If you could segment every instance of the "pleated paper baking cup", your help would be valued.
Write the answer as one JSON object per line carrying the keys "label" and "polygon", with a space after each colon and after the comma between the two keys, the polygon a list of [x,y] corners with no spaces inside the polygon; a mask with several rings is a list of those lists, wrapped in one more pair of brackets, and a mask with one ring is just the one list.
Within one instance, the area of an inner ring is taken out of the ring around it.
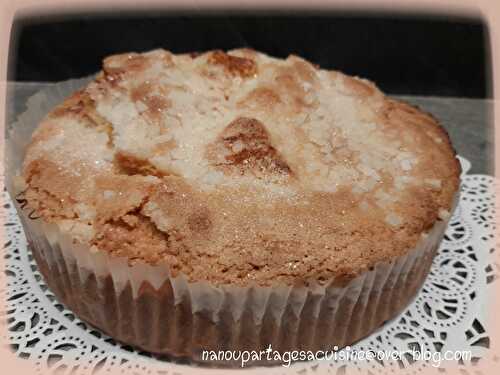
{"label": "pleated paper baking cup", "polygon": [[[28,100],[28,109],[11,128],[8,134],[6,148],[6,185],[15,202],[31,249],[38,266],[47,284],[61,302],[78,316],[115,339],[150,352],[185,358],[210,365],[239,366],[241,361],[214,360],[210,353],[248,351],[259,351],[271,347],[273,351],[285,352],[297,350],[330,350],[352,344],[371,333],[385,322],[399,314],[410,302],[424,282],[448,221],[437,221],[431,230],[421,238],[416,247],[405,254],[390,261],[376,264],[372,269],[349,281],[333,279],[321,284],[258,286],[213,285],[207,282],[191,282],[183,275],[172,276],[166,264],[151,265],[138,263],[129,266],[127,259],[112,256],[77,243],[56,224],[48,223],[29,212],[20,187],[15,184],[31,134],[39,122],[52,107],[90,80],[84,79],[58,84]],[[267,364],[267,358],[252,364]]]}

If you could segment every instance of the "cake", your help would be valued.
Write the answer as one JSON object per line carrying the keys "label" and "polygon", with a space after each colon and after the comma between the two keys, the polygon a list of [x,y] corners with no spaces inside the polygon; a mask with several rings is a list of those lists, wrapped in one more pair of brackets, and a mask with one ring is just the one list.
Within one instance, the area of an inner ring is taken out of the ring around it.
{"label": "cake", "polygon": [[21,218],[40,271],[56,297],[78,316],[117,340],[156,353],[202,361],[203,350],[262,350],[272,345],[273,351],[326,350],[355,343],[406,308],[423,283],[458,197],[460,167],[446,132],[430,114],[384,95],[371,81],[321,68],[295,55],[282,60],[250,49],[179,54],[160,49],[144,53],[128,53],[106,57],[97,78],[50,111],[34,132],[15,183]]}

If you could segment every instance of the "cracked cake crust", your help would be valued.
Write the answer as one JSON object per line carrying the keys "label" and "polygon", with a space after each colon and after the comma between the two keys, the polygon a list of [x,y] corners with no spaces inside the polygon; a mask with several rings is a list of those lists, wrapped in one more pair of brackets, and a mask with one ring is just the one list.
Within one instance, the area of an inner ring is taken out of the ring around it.
{"label": "cracked cake crust", "polygon": [[173,273],[183,273],[190,280],[232,285],[320,282],[334,278],[352,279],[380,263],[408,253],[437,221],[448,218],[459,183],[460,168],[448,136],[433,117],[409,105],[386,97],[372,82],[338,72],[322,70],[295,55],[280,60],[246,48],[227,52],[211,51],[196,55],[175,55],[165,50],[117,55],[105,58],[102,72],[88,85],[53,110],[37,128],[27,151],[22,171],[28,205],[47,222],[56,223],[76,241],[114,256],[125,257],[130,264],[167,262]]}

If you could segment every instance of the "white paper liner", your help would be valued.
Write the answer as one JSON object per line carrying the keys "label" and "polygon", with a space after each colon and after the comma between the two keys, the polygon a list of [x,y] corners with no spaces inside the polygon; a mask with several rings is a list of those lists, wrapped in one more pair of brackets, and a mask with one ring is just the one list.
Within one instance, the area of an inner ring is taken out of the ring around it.
{"label": "white paper liner", "polygon": [[[118,340],[138,346],[149,351],[202,361],[202,350],[262,350],[272,345],[273,350],[285,351],[298,350],[327,350],[351,344],[372,332],[387,320],[396,316],[413,298],[423,283],[448,222],[438,220],[427,236],[423,236],[416,247],[403,256],[378,264],[371,270],[346,283],[333,279],[323,285],[296,286],[276,285],[271,287],[253,286],[216,286],[206,282],[190,282],[183,274],[173,278],[165,263],[154,266],[141,263],[130,266],[125,258],[110,257],[107,253],[91,251],[89,247],[74,243],[69,235],[62,232],[57,225],[30,218],[29,213],[17,201],[16,206],[36,261],[47,283],[58,299],[79,316]],[[44,116],[56,105],[92,79],[86,78],[59,83],[27,100],[28,111],[22,114],[7,135],[6,150],[6,186],[13,199],[18,195],[13,178],[19,172],[27,145],[33,131]],[[238,365],[239,363],[222,362],[218,365]],[[459,198],[457,193],[453,207]]]}

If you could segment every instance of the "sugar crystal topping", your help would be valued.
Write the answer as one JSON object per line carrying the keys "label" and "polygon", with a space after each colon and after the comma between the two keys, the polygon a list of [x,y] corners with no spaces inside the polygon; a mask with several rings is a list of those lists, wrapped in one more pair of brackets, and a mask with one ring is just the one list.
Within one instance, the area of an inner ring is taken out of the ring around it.
{"label": "sugar crystal topping", "polygon": [[[320,248],[331,248],[327,241],[352,236],[373,236],[374,224],[383,226],[378,231],[388,238],[395,229],[403,232],[401,239],[392,239],[395,249],[403,246],[403,240],[425,231],[434,220],[446,217],[457,182],[457,166],[447,137],[432,117],[408,105],[388,98],[370,81],[333,71],[323,70],[296,55],[280,60],[247,48],[227,52],[211,51],[200,54],[173,54],[164,50],[110,56],[104,60],[103,69],[94,81],[53,110],[35,132],[24,162],[24,176],[32,202],[44,217],[59,221],[79,239],[111,252],[131,252],[134,258],[146,251],[154,260],[167,259],[178,265],[186,246],[196,248],[209,238],[213,247],[236,249],[247,240],[247,246],[270,246],[274,249],[307,247],[313,241],[326,241]],[[148,247],[122,247],[132,241],[130,236],[149,238]],[[289,240],[271,240],[279,232]],[[340,241],[335,252],[348,247]],[[220,255],[217,265],[223,264],[226,255]],[[335,261],[327,252],[328,262]]]}

